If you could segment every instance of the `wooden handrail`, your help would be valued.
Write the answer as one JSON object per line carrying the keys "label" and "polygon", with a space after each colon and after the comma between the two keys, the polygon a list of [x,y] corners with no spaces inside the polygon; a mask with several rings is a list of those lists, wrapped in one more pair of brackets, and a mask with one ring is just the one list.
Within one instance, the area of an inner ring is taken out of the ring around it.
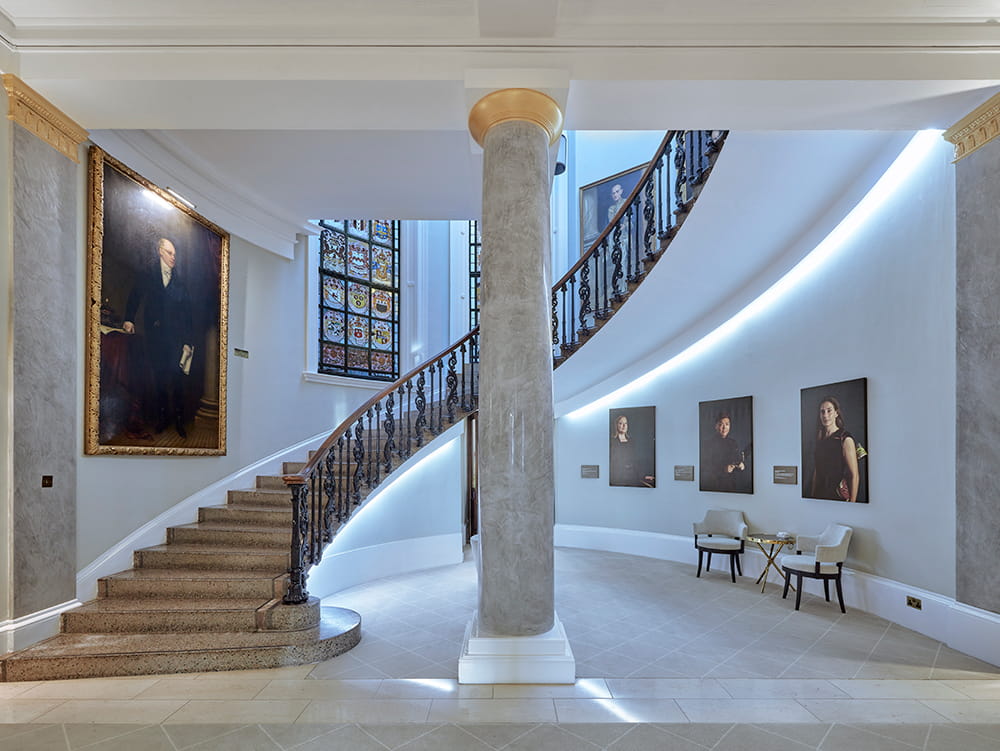
{"label": "wooden handrail", "polygon": [[333,431],[315,452],[313,456],[299,472],[284,475],[283,480],[286,485],[301,485],[306,483],[308,477],[315,469],[324,453],[330,449],[336,441],[352,425],[365,414],[376,403],[387,397],[389,393],[394,391],[416,377],[419,373],[458,349],[477,335],[479,330],[478,326],[435,356],[430,358],[410,371],[370,398],[359,407]]}

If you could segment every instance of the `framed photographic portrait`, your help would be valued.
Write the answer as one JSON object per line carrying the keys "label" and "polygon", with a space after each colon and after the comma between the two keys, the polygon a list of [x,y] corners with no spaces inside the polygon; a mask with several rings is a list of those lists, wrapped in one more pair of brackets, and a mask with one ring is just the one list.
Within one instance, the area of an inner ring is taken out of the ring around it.
{"label": "framed photographic portrait", "polygon": [[618,408],[609,410],[609,486],[656,488],[655,465],[655,406],[648,407]]}
{"label": "framed photographic portrait", "polygon": [[699,402],[699,433],[700,455],[699,466],[700,490],[753,494],[753,408],[751,395],[745,397]]}
{"label": "framed photographic portrait", "polygon": [[227,308],[229,235],[189,207],[95,146],[89,151],[88,271],[86,325],[86,375],[85,454],[222,455],[226,453]]}
{"label": "framed photographic portrait", "polygon": [[868,503],[867,378],[860,379],[801,389],[801,416],[802,482],[803,497],[848,502]]}
{"label": "framed photographic portrait", "polygon": [[637,184],[648,164],[648,163],[615,174],[584,186],[580,188],[580,225],[581,253],[587,250],[614,217]]}

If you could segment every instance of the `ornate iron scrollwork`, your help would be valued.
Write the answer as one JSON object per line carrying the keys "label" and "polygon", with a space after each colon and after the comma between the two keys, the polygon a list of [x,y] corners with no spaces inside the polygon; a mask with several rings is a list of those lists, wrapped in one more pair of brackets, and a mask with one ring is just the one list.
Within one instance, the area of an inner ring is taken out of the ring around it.
{"label": "ornate iron scrollwork", "polygon": [[619,283],[624,275],[622,265],[622,227],[620,221],[615,227],[613,233],[613,241],[611,257],[613,269],[610,288],[611,294],[615,302],[620,302],[623,296],[619,288]]}
{"label": "ornate iron scrollwork", "polygon": [[453,424],[455,419],[455,407],[459,400],[457,390],[458,385],[457,364],[457,355],[453,349],[448,359],[448,371],[446,379],[447,389],[447,395],[446,399],[448,422],[449,425]]}
{"label": "ornate iron scrollwork", "polygon": [[365,480],[364,464],[365,458],[364,433],[363,418],[359,418],[354,430],[355,436],[353,455],[355,462],[355,470],[353,474],[352,501],[353,505],[359,505],[361,501],[361,487]]}
{"label": "ornate iron scrollwork", "polygon": [[387,394],[386,399],[384,427],[385,435],[385,439],[382,450],[382,458],[385,474],[388,475],[392,469],[392,456],[395,445],[394,439],[395,431],[395,422],[393,413],[394,405],[394,391],[390,389]]}
{"label": "ornate iron scrollwork", "polygon": [[423,432],[427,425],[426,416],[426,399],[425,390],[426,384],[425,371],[421,370],[417,379],[417,390],[415,400],[417,412],[414,427],[416,438],[416,444],[418,448],[422,446],[424,441]]}
{"label": "ornate iron scrollwork", "polygon": [[290,554],[290,566],[288,570],[289,579],[288,586],[283,600],[284,604],[302,604],[308,600],[308,593],[306,589],[306,564],[310,557],[310,546],[308,540],[309,523],[308,514],[308,487],[305,483],[291,485],[293,514],[292,525],[292,538]]}

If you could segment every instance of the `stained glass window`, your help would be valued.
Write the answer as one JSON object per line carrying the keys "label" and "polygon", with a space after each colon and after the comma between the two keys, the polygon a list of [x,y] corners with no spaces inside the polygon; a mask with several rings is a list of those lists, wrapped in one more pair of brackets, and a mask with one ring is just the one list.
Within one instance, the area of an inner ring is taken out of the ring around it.
{"label": "stained glass window", "polygon": [[319,371],[323,373],[392,381],[399,376],[399,222],[392,220],[322,220],[320,224],[320,314]]}

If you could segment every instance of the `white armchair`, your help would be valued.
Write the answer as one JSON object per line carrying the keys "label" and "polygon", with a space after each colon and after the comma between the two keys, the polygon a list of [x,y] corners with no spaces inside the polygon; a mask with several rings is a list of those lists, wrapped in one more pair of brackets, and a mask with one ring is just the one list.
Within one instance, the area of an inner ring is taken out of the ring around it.
{"label": "white armchair", "polygon": [[707,564],[704,570],[710,571],[712,553],[730,555],[731,580],[735,583],[737,570],[742,577],[742,570],[739,557],[744,551],[744,540],[748,527],[742,511],[734,510],[709,509],[703,521],[693,523],[695,547],[698,551],[698,565],[697,578],[701,575],[704,553],[708,554]]}
{"label": "white armchair", "polygon": [[848,526],[837,524],[830,524],[819,537],[801,536],[796,537],[796,554],[781,556],[780,564],[785,576],[783,599],[786,598],[793,574],[797,577],[795,610],[799,610],[801,599],[803,577],[823,579],[826,602],[830,601],[829,583],[832,579],[835,583],[841,611],[846,614],[841,583],[842,565],[845,560],[853,530]]}

